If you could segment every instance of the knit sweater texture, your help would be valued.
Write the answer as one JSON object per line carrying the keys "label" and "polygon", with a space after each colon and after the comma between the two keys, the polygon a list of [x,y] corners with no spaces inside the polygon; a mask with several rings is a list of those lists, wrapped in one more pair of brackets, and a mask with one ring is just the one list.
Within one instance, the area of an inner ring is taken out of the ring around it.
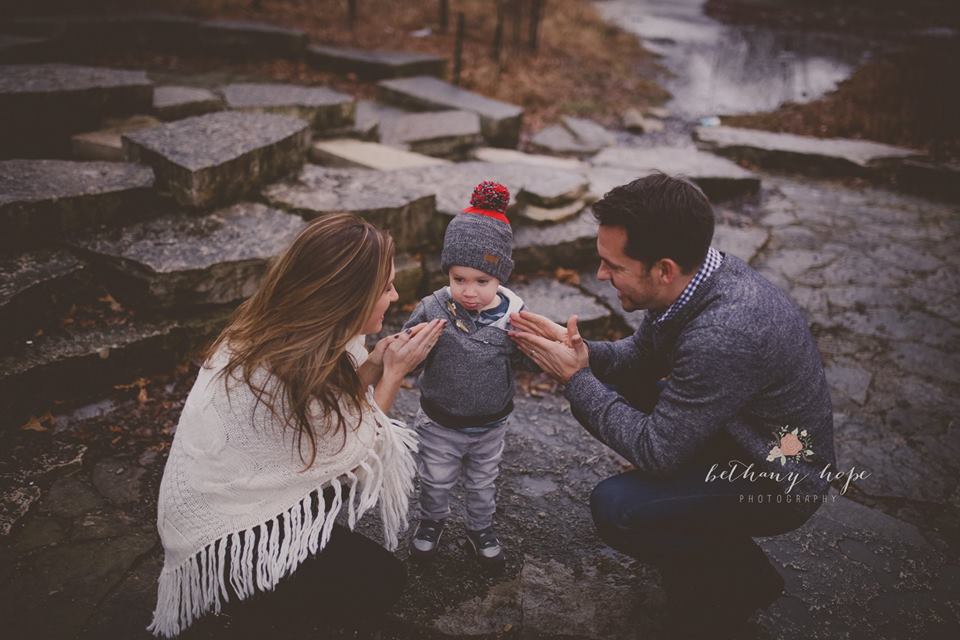
{"label": "knit sweater texture", "polygon": [[[656,476],[667,476],[696,456],[697,461],[709,456],[711,439],[724,430],[745,452],[744,466],[754,464],[752,472],[778,473],[785,492],[790,482],[789,471],[806,477],[792,488],[793,496],[825,493],[829,484],[820,474],[826,465],[836,466],[831,400],[818,351],[803,314],[786,294],[738,258],[726,254],[721,266],[699,285],[692,298],[670,319],[656,326],[649,311],[636,334],[615,342],[588,342],[590,366],[575,373],[565,388],[565,395],[596,437],[632,462],[640,470]],[[603,381],[631,379],[636,384],[652,384],[663,378],[667,380],[651,414],[632,406]],[[783,427],[804,431],[812,456],[768,460]],[[798,510],[812,513],[820,503],[791,500]],[[729,469],[729,460],[717,457],[718,471]]]}
{"label": "knit sweater texture", "polygon": [[436,319],[444,319],[448,322],[436,345],[423,363],[419,383],[421,394],[421,406],[431,420],[446,427],[459,428],[488,424],[511,414],[515,390],[515,367],[525,366],[524,357],[508,335],[510,314],[519,312],[523,307],[522,299],[506,287],[500,286],[497,291],[509,300],[509,307],[503,318],[488,326],[478,327],[469,312],[453,301],[449,287],[444,287],[423,298],[414,310],[404,328]]}
{"label": "knit sweater texture", "polygon": [[[370,388],[362,415],[345,406],[341,409],[348,422],[344,433],[325,437],[325,420],[317,406],[317,449],[315,462],[307,469],[295,443],[293,430],[283,426],[246,383],[231,377],[227,387],[221,374],[229,358],[225,347],[214,354],[201,370],[184,406],[163,475],[158,504],[157,524],[165,554],[151,632],[164,637],[174,637],[207,611],[219,612],[228,595],[227,583],[241,599],[273,589],[282,578],[294,572],[307,557],[325,548],[338,514],[344,509],[349,527],[379,501],[387,548],[394,549],[405,526],[408,500],[413,488],[415,435],[401,423],[388,418],[377,406]],[[330,488],[335,497],[326,513],[313,514],[312,495]],[[347,348],[357,368],[368,358],[360,335]],[[277,383],[266,370],[255,371],[252,382],[261,387]]]}

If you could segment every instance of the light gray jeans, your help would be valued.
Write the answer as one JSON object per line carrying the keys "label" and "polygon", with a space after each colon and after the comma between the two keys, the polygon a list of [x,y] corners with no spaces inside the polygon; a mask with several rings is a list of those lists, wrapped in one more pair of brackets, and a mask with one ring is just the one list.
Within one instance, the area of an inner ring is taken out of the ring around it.
{"label": "light gray jeans", "polygon": [[462,474],[465,493],[467,518],[465,524],[468,530],[480,530],[491,526],[496,508],[496,481],[503,452],[505,435],[509,419],[503,424],[481,434],[467,434],[458,430],[444,427],[432,421],[420,409],[414,423],[419,436],[419,469],[421,481],[420,508],[420,519],[445,520],[450,514],[449,493]]}

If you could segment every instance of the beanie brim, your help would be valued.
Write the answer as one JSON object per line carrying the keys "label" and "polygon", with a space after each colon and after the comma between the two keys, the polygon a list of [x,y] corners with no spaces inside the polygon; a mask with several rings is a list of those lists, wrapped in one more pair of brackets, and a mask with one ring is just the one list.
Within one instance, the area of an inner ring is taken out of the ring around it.
{"label": "beanie brim", "polygon": [[463,210],[464,213],[483,215],[493,218],[506,224],[510,225],[510,222],[506,215],[497,211],[470,206]]}

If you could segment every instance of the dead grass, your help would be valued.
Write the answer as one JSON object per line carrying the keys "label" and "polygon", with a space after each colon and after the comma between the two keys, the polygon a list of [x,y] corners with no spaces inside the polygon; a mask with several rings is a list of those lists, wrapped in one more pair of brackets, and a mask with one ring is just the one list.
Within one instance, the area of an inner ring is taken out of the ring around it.
{"label": "dead grass", "polygon": [[[214,16],[262,21],[306,30],[314,42],[370,48],[421,51],[445,55],[452,70],[455,16],[462,10],[466,24],[461,83],[464,87],[492,97],[522,105],[526,110],[525,131],[534,131],[563,114],[587,115],[607,124],[616,124],[625,108],[659,104],[669,96],[655,79],[660,70],[653,55],[643,49],[635,37],[603,22],[588,0],[546,0],[537,54],[526,47],[531,0],[519,0],[522,18],[519,29],[514,28],[513,0],[503,2],[506,16],[500,65],[492,59],[491,52],[496,22],[497,0],[450,0],[450,25],[446,33],[438,33],[438,1],[414,2],[407,0],[357,0],[358,16],[354,30],[348,29],[346,0],[263,0],[257,10],[250,0],[171,0],[158,7],[156,2],[104,0],[98,3],[101,9],[129,10],[135,8],[210,17]],[[266,73],[278,80],[332,84],[364,96],[373,94],[371,88],[351,79],[336,79],[310,69],[306,65],[285,61],[240,65],[221,59],[139,53],[124,55],[124,63],[168,70],[192,72],[230,65],[242,72]],[[411,32],[431,27],[430,36],[416,38]]]}

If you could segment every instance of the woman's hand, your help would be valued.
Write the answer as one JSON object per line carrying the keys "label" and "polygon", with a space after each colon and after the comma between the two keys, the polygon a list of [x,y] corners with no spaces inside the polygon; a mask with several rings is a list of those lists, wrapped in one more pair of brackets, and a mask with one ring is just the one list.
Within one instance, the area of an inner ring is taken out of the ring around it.
{"label": "woman's hand", "polygon": [[446,320],[438,319],[426,323],[422,323],[396,335],[392,341],[385,347],[383,358],[385,374],[397,375],[401,378],[416,368],[427,356],[437,342],[446,324]]}
{"label": "woman's hand", "polygon": [[438,340],[446,324],[446,320],[434,320],[428,323],[421,323],[399,334],[390,337],[389,342],[383,347],[383,375],[374,392],[374,397],[381,410],[385,412],[390,410],[404,376],[415,369],[428,355]]}
{"label": "woman's hand", "polygon": [[395,340],[396,340],[399,334],[392,334],[383,338],[377,342],[374,348],[370,353],[368,357],[367,362],[380,369],[383,367],[383,356],[388,346]]}

